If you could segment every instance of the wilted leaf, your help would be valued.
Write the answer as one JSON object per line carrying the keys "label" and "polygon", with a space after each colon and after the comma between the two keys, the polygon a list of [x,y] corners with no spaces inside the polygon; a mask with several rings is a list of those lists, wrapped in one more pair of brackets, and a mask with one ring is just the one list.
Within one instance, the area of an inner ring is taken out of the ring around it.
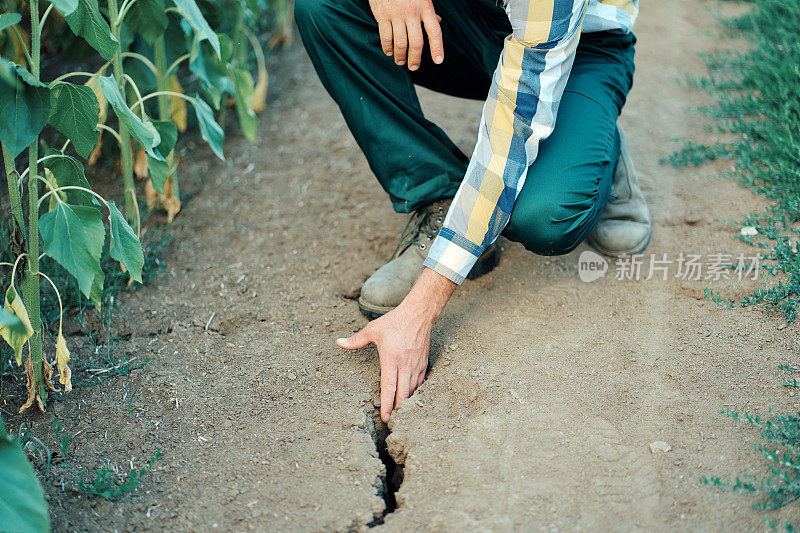
{"label": "wilted leaf", "polygon": [[109,230],[110,236],[109,253],[112,258],[120,262],[134,280],[140,283],[142,282],[141,274],[144,262],[142,247],[140,242],[133,230],[128,224],[124,217],[113,202],[109,202]]}
{"label": "wilted leaf", "polygon": [[86,297],[90,296],[95,274],[100,268],[99,261],[103,246],[105,231],[100,211],[96,208],[60,203],[55,209],[42,215],[39,221],[40,231],[43,241],[43,252],[55,260],[77,279],[80,290]]}
{"label": "wilted leaf", "polygon": [[17,364],[21,365],[21,352],[24,345],[34,333],[27,311],[22,300],[17,293],[15,287],[11,286],[6,291],[4,307],[5,312],[14,316],[21,322],[23,329],[4,325],[0,327],[0,335],[9,345],[14,351]]}
{"label": "wilted leaf", "polygon": [[52,383],[52,379],[53,371],[52,366],[45,360],[42,361],[43,369],[43,380],[44,384],[51,392],[56,390]]}
{"label": "wilted leaf", "polygon": [[[183,132],[187,130],[187,108],[186,101],[182,98],[174,96],[169,96],[170,113],[170,117],[177,127],[178,131]],[[178,77],[174,75],[169,78],[169,84],[168,89],[171,91],[184,94],[183,89],[179,82]]]}
{"label": "wilted leaf", "polygon": [[44,168],[44,178],[49,185],[49,190],[55,190],[57,191],[49,196],[49,203],[48,210],[52,211],[58,203],[59,199],[66,202],[66,195],[64,191],[56,190],[58,188],[58,184],[53,174],[48,168]]}
{"label": "wilted leaf", "polygon": [[30,351],[24,365],[26,376],[26,388],[28,393],[28,397],[26,401],[19,410],[19,414],[21,414],[29,408],[36,401],[41,412],[44,412],[44,406],[35,377]]}
{"label": "wilted leaf", "polygon": [[167,212],[167,222],[171,223],[176,215],[181,211],[181,203],[176,194],[174,193],[177,187],[170,176],[165,184],[164,189],[165,192],[163,197],[158,200]]}
{"label": "wilted leaf", "polygon": [[127,126],[132,137],[147,151],[148,155],[157,159],[163,159],[163,157],[154,153],[153,148],[159,144],[160,140],[158,132],[150,121],[144,121],[137,116],[128,106],[120,93],[116,82],[113,76],[99,77],[99,85],[103,93],[111,106],[114,110],[119,120]]}
{"label": "wilted leaf", "polygon": [[76,85],[65,82],[58,82],[51,91],[51,108],[49,122],[57,130],[69,138],[78,153],[85,158],[91,153],[92,148],[96,145],[99,135],[97,128],[97,119],[100,113],[98,101],[91,87]]}
{"label": "wilted leaf", "polygon": [[158,201],[158,192],[154,188],[151,181],[145,182],[145,198],[148,209],[153,209]]}
{"label": "wilted leaf", "polygon": [[278,48],[285,48],[291,45],[294,39],[294,33],[293,33],[291,20],[289,20],[288,24],[285,25],[269,40],[268,45],[271,49]]}
{"label": "wilted leaf", "polygon": [[233,77],[235,92],[235,104],[240,127],[245,137],[252,142],[255,142],[258,128],[258,121],[256,116],[250,106],[255,90],[253,78],[247,70],[235,68],[231,68],[231,76]]}
{"label": "wilted leaf", "polygon": [[220,48],[219,39],[217,35],[211,28],[194,0],[173,0],[175,4],[194,30],[200,40],[208,40],[208,41],[218,56],[220,56]]}
{"label": "wilted leaf", "polygon": [[108,24],[101,14],[96,0],[78,0],[78,6],[69,14],[65,14],[65,20],[74,33],[81,37],[101,55],[106,61],[112,61],[119,44],[112,34]]}
{"label": "wilted leaf", "polygon": [[[153,209],[157,207],[161,207],[166,210],[168,223],[171,223],[181,208],[181,203],[176,193],[177,185],[170,176],[165,182],[164,187],[164,194],[155,190],[150,182],[145,185],[145,195],[148,208]],[[177,169],[177,160],[175,166]]]}
{"label": "wilted leaf", "polygon": [[47,86],[37,81],[23,66],[11,64],[4,58],[0,58],[0,62],[10,75],[10,79],[4,76],[0,76],[0,140],[10,152],[13,158],[20,154],[37,136],[45,126],[49,117],[50,105],[50,92]]}
{"label": "wilted leaf", "polygon": [[250,107],[255,113],[259,113],[265,109],[268,84],[268,74],[266,69],[259,66],[258,78],[250,103]]}
{"label": "wilted leaf", "polygon": [[100,156],[102,152],[102,130],[101,132],[96,145],[90,154],[87,160],[87,165],[91,166],[95,165]]}
{"label": "wilted leaf", "polygon": [[71,377],[71,370],[67,364],[70,359],[70,354],[61,330],[59,330],[56,345],[56,364],[59,375],[59,382],[64,386],[64,390],[68,392],[72,390]]}
{"label": "wilted leaf", "polygon": [[97,100],[99,108],[97,123],[104,124],[107,119],[107,114],[108,102],[99,85],[99,79],[102,73],[98,72],[90,78],[84,85],[88,87],[93,91]]}
{"label": "wilted leaf", "polygon": [[146,152],[143,148],[139,148],[136,152],[133,165],[133,171],[137,178],[142,179],[147,177],[148,173],[148,157]]}

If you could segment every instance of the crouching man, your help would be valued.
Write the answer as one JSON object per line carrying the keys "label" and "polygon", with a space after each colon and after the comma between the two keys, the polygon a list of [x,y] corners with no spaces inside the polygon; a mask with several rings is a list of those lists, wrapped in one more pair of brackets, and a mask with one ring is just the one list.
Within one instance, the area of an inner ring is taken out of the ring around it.
{"label": "crouching man", "polygon": [[[651,221],[626,140],[616,123],[633,81],[635,37],[631,31],[638,12],[638,0],[508,0],[501,5],[483,0],[295,0],[295,14],[301,37],[322,83],[340,107],[344,119],[397,212],[412,214],[394,255],[364,283],[359,301],[361,311],[375,320],[350,338],[337,340],[339,347],[355,350],[374,342],[380,354],[381,415],[383,420],[423,382],[428,362],[431,328],[458,284],[492,270],[500,258],[495,241],[501,234],[539,255],[568,254],[584,240],[610,257],[641,252],[651,239]],[[485,101],[476,145],[471,157],[464,155],[438,126],[425,118],[415,91],[415,84],[450,95]]]}

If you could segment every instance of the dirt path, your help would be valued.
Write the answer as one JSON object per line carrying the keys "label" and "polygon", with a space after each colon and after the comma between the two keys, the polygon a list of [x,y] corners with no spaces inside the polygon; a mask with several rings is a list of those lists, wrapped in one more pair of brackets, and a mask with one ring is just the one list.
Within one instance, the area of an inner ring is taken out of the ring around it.
{"label": "dirt path", "polygon": [[[69,493],[54,508],[56,530],[355,530],[381,516],[385,503],[379,494],[385,468],[377,451],[373,415],[378,375],[375,350],[343,353],[332,342],[367,323],[348,296],[390,254],[405,218],[394,214],[333,104],[318,82],[302,47],[273,57],[271,107],[263,116],[258,147],[238,138],[228,143],[226,165],[197,155],[182,168],[201,183],[176,224],[167,272],[125,301],[130,338],[117,349],[157,357],[146,369],[80,393],[53,407],[71,431],[82,431],[73,454],[90,465],[100,457],[140,461],[158,446],[166,453],[138,492],[114,505]],[[797,359],[797,327],[777,331],[782,319],[752,310],[725,310],[702,298],[705,281],[617,281],[612,273],[591,284],[577,279],[578,252],[559,258],[537,257],[510,243],[497,270],[458,291],[434,332],[429,381],[393,416],[388,444],[390,455],[406,466],[395,509],[381,527],[391,529],[737,530],[765,528],[746,499],[700,485],[700,475],[733,475],[761,461],[749,445],[756,436],[717,413],[724,407],[765,413],[768,406],[797,408],[781,385],[776,365]],[[645,3],[640,17],[637,80],[623,118],[657,223],[650,252],[676,259],[679,253],[754,253],[731,237],[736,230],[718,222],[757,209],[762,201],[733,184],[708,176],[716,170],[678,171],[657,162],[676,147],[672,139],[702,136],[702,120],[683,111],[703,97],[672,82],[686,71],[703,72],[695,51],[716,45],[706,31],[713,22],[698,0]],[[481,104],[423,93],[423,106],[470,152]],[[753,282],[714,283],[713,287],[741,296],[752,289]],[[674,448],[668,454],[652,455],[647,445],[662,439]]]}

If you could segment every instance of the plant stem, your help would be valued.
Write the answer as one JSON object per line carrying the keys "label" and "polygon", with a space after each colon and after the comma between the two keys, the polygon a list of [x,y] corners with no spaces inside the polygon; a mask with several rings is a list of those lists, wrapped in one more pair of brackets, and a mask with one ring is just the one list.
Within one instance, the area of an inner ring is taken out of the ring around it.
{"label": "plant stem", "polygon": [[[169,96],[169,75],[170,71],[167,67],[166,58],[166,48],[164,35],[158,37],[154,45],[156,66],[157,91],[160,93],[157,98],[160,120],[171,120],[171,114]],[[167,155],[166,159],[169,166],[169,173],[173,190],[174,197],[179,198],[177,179],[175,170],[174,149]]]}
{"label": "plant stem", "polygon": [[[40,291],[39,280],[37,276],[39,268],[39,254],[38,217],[39,213],[38,198],[39,187],[38,180],[28,178],[29,205],[28,215],[29,219],[28,255],[27,266],[23,283],[24,301],[34,333],[29,340],[35,380],[42,402],[46,402],[48,394],[44,381],[43,370],[43,360],[40,306]],[[39,81],[40,73],[40,40],[39,7],[38,0],[30,0],[32,57],[31,72],[35,79]],[[28,147],[29,163],[29,176],[38,175],[38,144],[39,140],[38,135]]]}
{"label": "plant stem", "polygon": [[12,178],[15,168],[14,161],[7,149],[5,145],[2,145],[2,149],[10,201],[11,205],[12,213],[17,224],[24,235],[25,227],[20,195],[19,184],[17,180]]}
{"label": "plant stem", "polygon": [[[134,223],[138,218],[135,186],[132,169],[131,141],[127,126],[120,120],[119,129],[121,156],[121,162],[125,195],[125,212],[128,222],[134,227]],[[123,68],[122,48],[120,34],[119,14],[116,0],[108,0],[108,7],[112,33],[119,43],[113,61],[114,76],[121,94],[125,98],[126,92]]]}

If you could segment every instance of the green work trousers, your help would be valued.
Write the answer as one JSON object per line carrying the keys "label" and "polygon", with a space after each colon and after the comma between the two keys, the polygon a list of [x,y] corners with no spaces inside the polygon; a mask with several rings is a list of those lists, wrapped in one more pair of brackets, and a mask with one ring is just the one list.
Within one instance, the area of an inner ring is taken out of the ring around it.
{"label": "green work trousers", "polygon": [[[504,42],[512,29],[504,11],[490,0],[432,0],[441,20],[446,60],[439,66],[432,62],[426,41],[419,70],[412,72],[382,52],[376,23],[367,0],[295,0],[295,18],[304,44],[321,81],[340,108],[346,122],[382,187],[387,191],[396,212],[406,213],[437,200],[454,196],[464,176],[469,158],[453,143],[441,128],[424,117],[414,85],[458,97],[485,100]],[[541,143],[536,161],[531,165],[503,235],[542,255],[564,254],[577,247],[594,226],[609,197],[613,175],[620,150],[616,122],[633,81],[635,35],[610,31],[583,34],[561,102],[553,134]]]}

